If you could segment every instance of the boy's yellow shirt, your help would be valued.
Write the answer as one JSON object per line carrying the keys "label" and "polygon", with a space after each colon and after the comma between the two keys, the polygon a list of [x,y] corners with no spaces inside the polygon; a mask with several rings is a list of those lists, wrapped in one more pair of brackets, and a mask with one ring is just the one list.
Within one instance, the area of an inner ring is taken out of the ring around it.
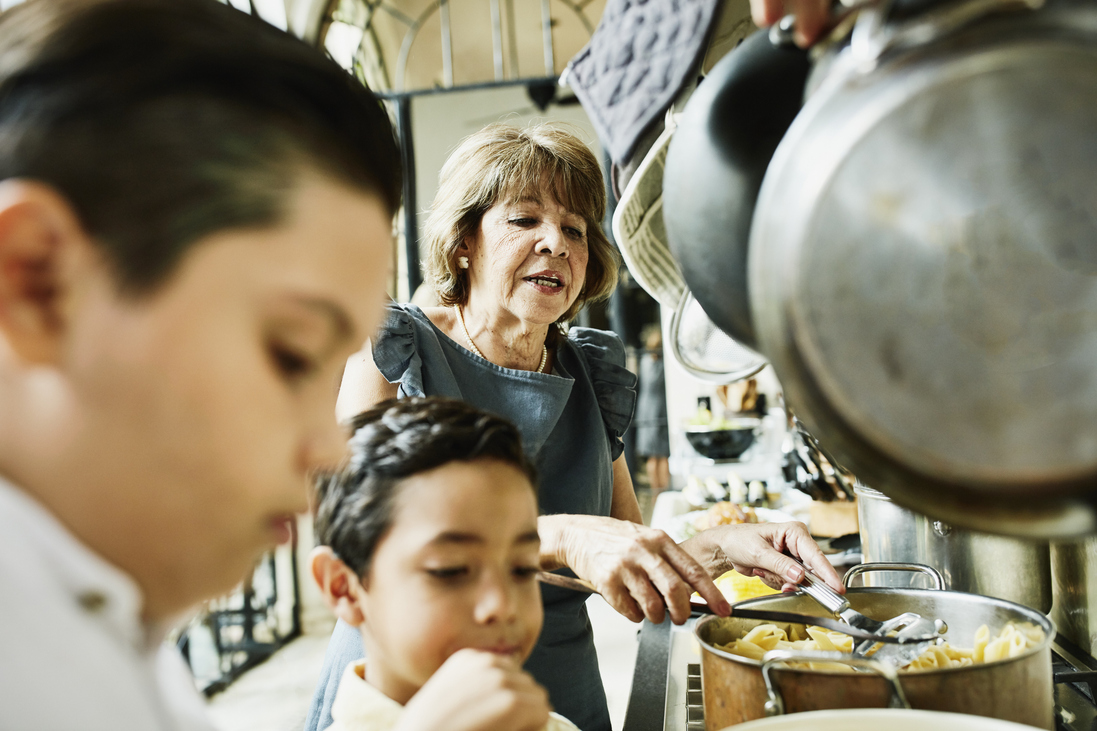
{"label": "boy's yellow shirt", "polygon": [[[344,673],[332,709],[333,724],[326,731],[388,731],[395,727],[404,708],[364,680],[366,659],[348,665]],[[576,726],[562,716],[552,713],[543,731],[579,731]]]}

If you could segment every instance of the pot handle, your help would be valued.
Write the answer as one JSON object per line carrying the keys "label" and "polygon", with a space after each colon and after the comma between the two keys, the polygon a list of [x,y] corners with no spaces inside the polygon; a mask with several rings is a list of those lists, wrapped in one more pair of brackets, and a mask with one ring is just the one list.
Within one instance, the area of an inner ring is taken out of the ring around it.
{"label": "pot handle", "polygon": [[891,694],[887,708],[911,709],[900,682],[896,669],[886,664],[867,658],[857,658],[841,652],[800,650],[772,650],[765,653],[762,662],[762,672],[768,695],[764,708],[767,717],[783,715],[785,711],[785,704],[773,677],[772,672],[775,667],[794,662],[834,662],[872,672],[884,678],[891,686]]}
{"label": "pot handle", "polygon": [[843,584],[848,589],[854,578],[862,574],[877,571],[907,571],[921,573],[931,578],[935,585],[935,590],[942,591],[946,589],[942,574],[936,569],[930,566],[916,563],[890,562],[874,562],[858,564],[849,569],[843,578]]}

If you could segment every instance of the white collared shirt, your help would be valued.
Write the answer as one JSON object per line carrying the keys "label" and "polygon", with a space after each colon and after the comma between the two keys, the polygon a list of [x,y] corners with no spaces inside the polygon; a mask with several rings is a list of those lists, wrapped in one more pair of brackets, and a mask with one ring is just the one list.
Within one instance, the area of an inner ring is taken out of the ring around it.
{"label": "white collared shirt", "polygon": [[[395,727],[403,710],[403,706],[390,698],[365,680],[366,659],[349,664],[344,672],[332,708],[333,723],[325,731],[388,731]],[[574,725],[558,714],[551,713],[547,724],[542,731],[579,731]]]}
{"label": "white collared shirt", "polygon": [[0,478],[0,730],[14,731],[213,731],[188,669],[175,649],[161,643],[162,634],[148,627],[141,619],[142,595],[133,579],[82,544],[48,511],[28,495]]}

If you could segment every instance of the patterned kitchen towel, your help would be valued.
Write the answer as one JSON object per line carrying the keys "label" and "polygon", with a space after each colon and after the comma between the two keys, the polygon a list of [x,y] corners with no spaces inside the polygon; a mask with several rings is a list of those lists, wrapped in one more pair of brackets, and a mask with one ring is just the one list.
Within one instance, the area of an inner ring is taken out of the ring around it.
{"label": "patterned kitchen towel", "polygon": [[573,89],[613,161],[620,165],[626,163],[644,130],[667,109],[705,51],[707,36],[721,0],[608,0],[600,22],[587,46],[569,63],[566,81]]}

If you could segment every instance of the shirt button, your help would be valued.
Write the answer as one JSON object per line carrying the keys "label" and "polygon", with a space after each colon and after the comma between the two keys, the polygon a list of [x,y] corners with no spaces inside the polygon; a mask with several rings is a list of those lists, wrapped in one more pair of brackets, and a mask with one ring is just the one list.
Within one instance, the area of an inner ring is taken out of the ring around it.
{"label": "shirt button", "polygon": [[92,590],[83,593],[78,596],[78,602],[83,609],[88,612],[97,613],[104,609],[107,603],[107,599],[105,595],[97,591]]}

